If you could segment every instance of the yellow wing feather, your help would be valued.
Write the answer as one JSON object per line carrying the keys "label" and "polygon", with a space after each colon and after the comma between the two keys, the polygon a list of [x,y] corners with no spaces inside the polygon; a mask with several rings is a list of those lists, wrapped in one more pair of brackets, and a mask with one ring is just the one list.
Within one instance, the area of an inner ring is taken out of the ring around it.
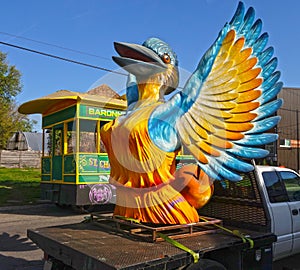
{"label": "yellow wing feather", "polygon": [[214,86],[211,89],[210,87],[210,91],[206,91],[207,95],[218,95],[222,94],[227,93],[234,90],[235,89],[239,88],[240,86],[239,82],[235,81],[230,81],[232,82],[227,82],[227,83],[222,85]]}
{"label": "yellow wing feather", "polygon": [[247,82],[240,85],[239,86],[237,89],[237,90],[239,93],[254,89],[258,87],[262,84],[263,80],[262,78],[256,78],[252,80]]}
{"label": "yellow wing feather", "polygon": [[243,132],[248,131],[252,129],[253,125],[253,124],[248,122],[246,123],[226,123],[226,130],[238,132]]}
{"label": "yellow wing feather", "polygon": [[242,73],[241,72],[238,76],[239,79],[241,84],[245,82],[246,82],[250,81],[254,79],[260,74],[261,70],[261,68],[256,68],[254,69],[249,70],[246,72]]}
{"label": "yellow wing feather", "polygon": [[[206,130],[200,126],[199,125],[198,123],[193,120],[193,118],[189,117],[183,117],[183,123],[185,128],[187,129],[190,136],[194,141],[197,141],[201,138],[206,139],[207,139],[208,135]],[[200,135],[200,138],[199,137]]]}
{"label": "yellow wing feather", "polygon": [[259,88],[264,80],[258,76],[261,74],[261,68],[257,66],[258,59],[254,56],[253,57],[251,48],[245,48],[245,39],[242,37],[237,39],[236,34],[234,30],[230,30],[227,34],[211,69],[211,71],[203,84],[202,83],[200,94],[188,112],[181,118],[179,131],[184,143],[198,160],[205,164],[209,161],[206,155],[218,157],[221,155],[221,149],[228,149],[233,147],[233,141],[237,141],[244,138],[244,132],[251,130],[253,126],[252,122],[258,114],[251,112],[260,106],[257,99],[261,94]]}
{"label": "yellow wing feather", "polygon": [[196,145],[205,152],[210,155],[215,156],[217,157],[221,155],[220,151],[216,150],[212,145],[210,145],[207,143],[203,141],[199,141],[201,142],[197,142]]}
{"label": "yellow wing feather", "polygon": [[237,103],[240,103],[247,102],[255,100],[261,95],[261,91],[259,90],[249,90],[251,91],[244,92],[239,94],[238,98],[236,100]]}
{"label": "yellow wing feather", "polygon": [[243,62],[250,57],[252,53],[252,49],[251,48],[247,48],[243,50],[239,53],[239,57],[236,57],[235,60],[235,65],[238,65]]}
{"label": "yellow wing feather", "polygon": [[258,58],[251,58],[237,65],[236,68],[238,68],[239,72],[239,73],[243,73],[251,69],[256,65],[258,60],[256,59]]}
{"label": "yellow wing feather", "polygon": [[239,62],[238,59],[239,57],[239,53],[243,47],[245,42],[245,39],[243,38],[241,38],[237,40],[230,49],[229,59],[235,60],[236,59],[238,60],[234,62]]}
{"label": "yellow wing feather", "polygon": [[235,106],[232,110],[229,111],[232,113],[240,113],[252,111],[259,107],[259,102],[247,102],[243,103],[240,103]]}

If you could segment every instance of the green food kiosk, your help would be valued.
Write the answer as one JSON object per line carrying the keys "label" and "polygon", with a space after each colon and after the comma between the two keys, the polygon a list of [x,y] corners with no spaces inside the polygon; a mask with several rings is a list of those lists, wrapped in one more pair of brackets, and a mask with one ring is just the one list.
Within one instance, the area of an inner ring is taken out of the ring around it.
{"label": "green food kiosk", "polygon": [[41,199],[49,200],[59,205],[71,205],[76,207],[87,208],[97,204],[109,204],[115,202],[115,196],[114,187],[108,183],[109,178],[110,168],[108,158],[104,146],[101,141],[101,134],[100,130],[102,126],[116,117],[124,113],[126,109],[126,101],[110,88],[104,85],[90,91],[86,93],[74,92],[66,90],[61,90],[41,98],[26,102],[19,107],[19,112],[25,114],[34,114],[38,113],[42,114],[43,144],[44,145],[41,162]]}

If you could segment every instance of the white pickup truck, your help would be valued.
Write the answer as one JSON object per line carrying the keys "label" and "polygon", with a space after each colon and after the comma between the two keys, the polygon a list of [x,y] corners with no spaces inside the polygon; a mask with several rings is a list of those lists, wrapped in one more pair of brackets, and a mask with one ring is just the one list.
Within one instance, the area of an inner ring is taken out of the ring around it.
{"label": "white pickup truck", "polygon": [[266,166],[256,166],[257,178],[265,199],[271,219],[271,231],[277,236],[277,240],[274,244],[273,251],[273,255],[274,261],[296,253],[300,253],[300,175],[290,169],[278,167]]}
{"label": "white pickup truck", "polygon": [[[134,228],[139,225],[124,224],[126,232],[122,234],[119,222],[115,229],[114,220],[103,218],[94,213],[90,222],[42,228],[35,230],[28,230],[28,236],[34,242],[45,252],[45,258],[49,258],[45,264],[45,269],[58,270],[87,270],[110,269],[126,270],[139,269],[148,270],[159,269],[238,270],[272,270],[274,261],[300,252],[300,177],[295,171],[284,168],[268,166],[255,166],[255,170],[244,175],[242,180],[238,182],[226,181],[214,181],[214,194],[208,204],[199,210],[200,217],[208,217],[222,221],[223,229],[218,228],[214,233],[202,232],[178,239],[179,243],[188,248],[188,252],[168,243],[159,241],[146,241],[132,235],[128,235],[130,226],[134,226],[132,231],[146,234],[144,228]],[[189,251],[196,252],[200,258],[197,264]],[[242,239],[236,235],[227,232],[241,232],[246,238]],[[196,227],[192,224],[185,226],[195,232]]]}
{"label": "white pickup truck", "polygon": [[278,239],[273,245],[273,260],[275,261],[300,252],[300,175],[291,169],[281,167],[269,166],[255,166],[255,170],[249,174],[245,174],[243,181],[235,183],[228,181],[220,185],[215,182],[215,193],[211,201],[200,213],[211,216],[223,219],[227,223],[237,226],[248,227],[249,229],[274,233]]}

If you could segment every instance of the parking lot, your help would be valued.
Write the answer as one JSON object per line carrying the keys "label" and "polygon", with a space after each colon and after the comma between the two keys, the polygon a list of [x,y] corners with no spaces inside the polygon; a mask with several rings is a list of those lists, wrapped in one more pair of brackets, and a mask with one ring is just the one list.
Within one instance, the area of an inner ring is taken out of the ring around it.
{"label": "parking lot", "polygon": [[[27,229],[35,229],[41,227],[51,226],[81,222],[87,214],[81,215],[77,214],[70,209],[62,209],[50,204],[39,204],[41,205],[6,207],[0,207],[0,270],[43,270],[43,252],[27,238]],[[300,254],[274,263],[273,270],[300,270]]]}

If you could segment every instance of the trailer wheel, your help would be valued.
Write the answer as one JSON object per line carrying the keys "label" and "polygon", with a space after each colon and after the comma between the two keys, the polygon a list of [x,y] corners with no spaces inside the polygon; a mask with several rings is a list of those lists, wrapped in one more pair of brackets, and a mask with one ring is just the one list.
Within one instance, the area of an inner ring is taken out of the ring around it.
{"label": "trailer wheel", "polygon": [[222,264],[216,261],[208,259],[200,259],[199,262],[192,264],[191,264],[184,269],[185,270],[227,270]]}
{"label": "trailer wheel", "polygon": [[94,208],[94,205],[72,205],[72,207],[73,211],[79,214],[84,214],[93,212]]}

